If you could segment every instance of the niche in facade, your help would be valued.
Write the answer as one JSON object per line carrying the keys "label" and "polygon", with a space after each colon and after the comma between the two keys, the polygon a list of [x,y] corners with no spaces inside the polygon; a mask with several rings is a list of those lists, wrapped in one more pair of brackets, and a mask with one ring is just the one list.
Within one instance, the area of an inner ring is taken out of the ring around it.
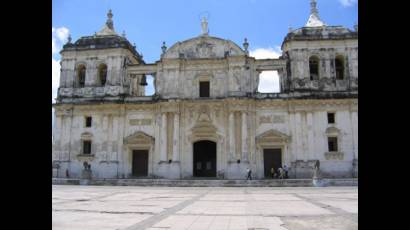
{"label": "niche in facade", "polygon": [[99,85],[104,86],[105,86],[107,78],[107,65],[103,64],[100,64],[98,68],[98,80]]}
{"label": "niche in facade", "polygon": [[309,59],[309,66],[310,80],[318,80],[319,78],[319,58],[316,56],[311,56]]}

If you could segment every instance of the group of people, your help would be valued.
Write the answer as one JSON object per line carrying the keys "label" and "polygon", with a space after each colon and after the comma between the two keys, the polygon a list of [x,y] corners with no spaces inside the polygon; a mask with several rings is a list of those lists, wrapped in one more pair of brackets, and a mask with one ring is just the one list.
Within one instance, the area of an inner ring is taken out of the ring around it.
{"label": "group of people", "polygon": [[285,179],[289,178],[288,175],[288,170],[289,170],[286,164],[285,166],[284,164],[283,168],[281,167],[278,168],[276,172],[274,168],[272,165],[271,172],[271,176],[274,180],[274,178]]}
{"label": "group of people", "polygon": [[[274,168],[272,165],[271,172],[271,176],[274,180],[274,178],[285,179],[289,178],[288,175],[288,169],[287,165],[282,166],[284,167],[279,167],[276,172]],[[247,168],[247,180],[252,180],[252,170],[249,168]]]}

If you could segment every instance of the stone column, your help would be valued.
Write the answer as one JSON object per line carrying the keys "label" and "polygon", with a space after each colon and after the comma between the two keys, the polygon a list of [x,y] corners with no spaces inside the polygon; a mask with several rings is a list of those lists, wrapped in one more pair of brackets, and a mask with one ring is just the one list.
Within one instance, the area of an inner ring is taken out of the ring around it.
{"label": "stone column", "polygon": [[247,161],[248,159],[248,150],[247,135],[248,137],[247,130],[247,115],[245,111],[243,111],[242,114],[242,133],[241,131],[242,137],[242,159],[243,161]]}
{"label": "stone column", "polygon": [[307,114],[307,131],[308,155],[307,159],[319,159],[319,156],[316,155],[319,154],[315,151],[314,136],[314,132],[313,117],[313,113],[309,112]]}
{"label": "stone column", "polygon": [[162,113],[162,118],[161,127],[160,134],[161,132],[160,149],[160,161],[166,161],[167,155],[167,115],[164,111],[164,113]]}
{"label": "stone column", "polygon": [[179,115],[178,113],[174,113],[174,122],[173,139],[173,155],[172,160],[175,161],[179,161],[179,126]]}
{"label": "stone column", "polygon": [[235,148],[235,142],[234,125],[234,114],[235,113],[231,112],[229,114],[229,148],[230,158],[232,161],[235,160],[236,151]]}

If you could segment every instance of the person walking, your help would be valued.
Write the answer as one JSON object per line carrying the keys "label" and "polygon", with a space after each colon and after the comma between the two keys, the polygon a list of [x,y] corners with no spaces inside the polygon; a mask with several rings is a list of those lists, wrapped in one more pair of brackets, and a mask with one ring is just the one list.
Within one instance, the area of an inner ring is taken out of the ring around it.
{"label": "person walking", "polygon": [[281,167],[279,167],[278,171],[279,175],[279,179],[283,179],[284,177],[284,169]]}
{"label": "person walking", "polygon": [[288,168],[286,164],[285,164],[283,168],[285,173],[285,179],[288,179]]}
{"label": "person walking", "polygon": [[276,174],[273,166],[272,165],[271,171],[271,175],[272,179],[274,179]]}
{"label": "person walking", "polygon": [[252,175],[251,177],[252,172],[251,169],[247,168],[247,181],[248,179],[252,180]]}

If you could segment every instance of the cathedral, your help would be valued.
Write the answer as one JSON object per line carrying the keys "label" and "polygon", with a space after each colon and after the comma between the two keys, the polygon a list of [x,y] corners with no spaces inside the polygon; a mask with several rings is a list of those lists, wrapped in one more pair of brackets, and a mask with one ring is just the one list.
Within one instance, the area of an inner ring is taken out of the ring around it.
{"label": "cathedral", "polygon": [[[245,179],[247,168],[251,169],[255,178],[262,179],[271,177],[271,168],[288,167],[289,178],[312,178],[315,163],[320,162],[321,175],[326,178],[350,178],[358,176],[358,26],[352,29],[327,25],[320,19],[315,0],[311,0],[311,10],[306,25],[297,29],[289,29],[281,44],[282,54],[278,59],[256,59],[249,55],[247,38],[241,46],[229,40],[210,35],[206,18],[201,21],[201,34],[168,47],[163,43],[160,58],[154,63],[146,63],[142,56],[124,35],[118,35],[114,28],[113,15],[109,10],[107,20],[102,30],[90,36],[83,36],[73,43],[70,38],[61,51],[61,63],[60,83],[56,100],[53,106],[55,110],[55,122],[52,155],[53,177],[64,178],[82,178],[84,168],[90,170],[92,178],[156,178],[179,179],[208,178]],[[259,78],[262,71],[278,71],[281,92],[275,93],[258,93]],[[147,76],[152,76],[155,92],[152,96],[146,96]]]}

